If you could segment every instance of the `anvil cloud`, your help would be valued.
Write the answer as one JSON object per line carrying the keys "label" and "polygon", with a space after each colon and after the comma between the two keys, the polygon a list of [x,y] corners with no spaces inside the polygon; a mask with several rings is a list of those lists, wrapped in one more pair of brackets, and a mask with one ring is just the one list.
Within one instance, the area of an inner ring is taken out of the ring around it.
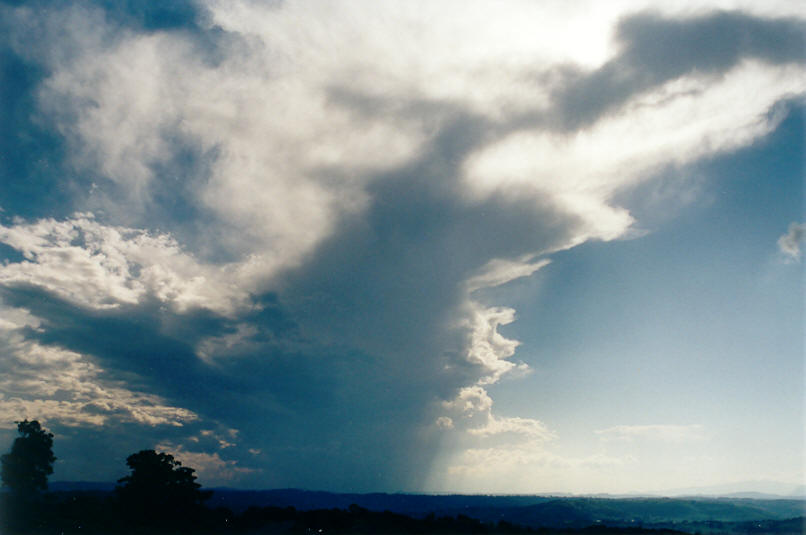
{"label": "anvil cloud", "polygon": [[[775,129],[784,116],[779,103],[803,97],[805,24],[793,5],[695,5],[649,9],[639,2],[570,7],[555,2],[208,2],[182,6],[179,21],[87,2],[2,6],[5,51],[33,74],[21,88],[34,124],[53,139],[51,171],[27,170],[33,187],[64,192],[57,202],[13,203],[36,197],[10,191],[4,196],[0,240],[8,249],[0,273],[4,354],[0,422],[37,417],[57,433],[67,452],[104,446],[121,454],[160,444],[199,469],[203,483],[364,490],[416,490],[457,484],[435,481],[433,473],[488,475],[520,458],[549,459],[559,466],[620,465],[628,458],[561,458],[544,450],[556,434],[537,418],[497,414],[488,387],[530,371],[518,358],[518,343],[498,331],[517,317],[507,303],[489,303],[483,292],[540,271],[558,253],[592,240],[608,241],[641,235],[641,222],[617,199],[626,192],[697,162],[749,146]],[[91,468],[61,453],[63,478],[114,478],[117,458]]]}

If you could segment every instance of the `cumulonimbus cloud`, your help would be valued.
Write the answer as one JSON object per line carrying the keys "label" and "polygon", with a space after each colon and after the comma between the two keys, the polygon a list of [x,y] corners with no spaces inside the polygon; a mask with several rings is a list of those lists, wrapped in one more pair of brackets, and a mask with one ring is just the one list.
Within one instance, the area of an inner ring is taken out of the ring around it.
{"label": "cumulonimbus cloud", "polygon": [[[7,305],[38,318],[40,329],[13,327],[15,336],[69,353],[110,380],[129,380],[153,391],[155,404],[240,430],[238,446],[211,453],[194,450],[190,435],[166,441],[223,477],[241,454],[235,477],[271,485],[312,486],[326,476],[337,489],[420,489],[445,435],[460,435],[476,456],[500,456],[508,437],[531,463],[562,462],[542,449],[553,433],[541,420],[495,414],[488,386],[529,368],[515,358],[518,344],[497,330],[516,318],[513,310],[484,302],[483,290],[528,276],[547,264],[550,254],[592,239],[613,240],[630,232],[634,217],[614,200],[619,192],[652,179],[659,171],[746,146],[775,128],[774,103],[803,91],[802,19],[719,12],[678,13],[614,11],[596,22],[579,10],[529,2],[511,3],[491,21],[489,4],[301,3],[201,2],[195,27],[146,31],[124,25],[102,10],[82,4],[41,10],[3,7],[4,18],[15,23],[11,44],[48,73],[36,88],[37,114],[65,138],[70,172],[93,176],[95,184],[74,194],[75,217],[5,221],[0,239],[23,256],[0,267]],[[59,41],[23,52],[27,29],[45,25]],[[716,27],[727,30],[719,46],[697,54]],[[568,32],[535,31],[548,20],[568,21]],[[127,333],[124,344],[111,343],[109,333]],[[652,45],[657,35],[670,46]]]}

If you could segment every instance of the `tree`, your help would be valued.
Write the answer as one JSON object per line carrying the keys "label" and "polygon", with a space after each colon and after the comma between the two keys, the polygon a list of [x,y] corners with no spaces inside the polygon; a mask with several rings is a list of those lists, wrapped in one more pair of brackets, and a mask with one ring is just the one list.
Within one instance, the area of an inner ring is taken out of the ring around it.
{"label": "tree", "polygon": [[53,464],[57,458],[52,453],[53,434],[42,428],[37,420],[16,422],[18,431],[21,436],[15,439],[10,453],[2,455],[0,462],[2,466],[2,484],[17,494],[22,495],[32,495],[41,490],[47,490],[47,477],[53,473]]}
{"label": "tree", "polygon": [[181,466],[181,462],[177,460],[171,455],[164,453],[157,453],[153,450],[143,450],[129,456],[126,461],[131,470],[131,474],[118,480],[121,485],[116,488],[120,502],[127,514],[139,521],[151,521],[168,525],[176,523],[183,515],[200,509],[203,502],[213,493],[200,490],[201,485],[196,482],[195,469]]}

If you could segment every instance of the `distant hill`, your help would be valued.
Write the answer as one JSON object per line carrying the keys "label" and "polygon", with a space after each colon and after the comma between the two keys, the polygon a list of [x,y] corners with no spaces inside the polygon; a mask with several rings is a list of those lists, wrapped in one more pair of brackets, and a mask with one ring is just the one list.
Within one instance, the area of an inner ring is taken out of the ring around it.
{"label": "distant hill", "polygon": [[[205,504],[211,508],[224,507],[239,514],[251,507],[293,507],[300,511],[335,509],[347,510],[354,504],[371,511],[387,511],[422,519],[429,514],[454,517],[462,515],[485,522],[495,523],[503,521],[525,526],[570,529],[579,529],[594,525],[679,529],[690,532],[710,533],[708,528],[714,523],[731,523],[738,526],[742,523],[781,522],[806,515],[806,500],[775,496],[773,500],[753,492],[734,497],[715,498],[711,497],[584,497],[517,495],[447,495],[370,493],[366,494],[313,491],[293,489],[261,490],[257,491],[214,488],[212,496]],[[55,482],[48,485],[53,493],[108,493],[114,490],[114,484],[103,482]],[[724,532],[731,531],[723,525]]]}
{"label": "distant hill", "polygon": [[223,506],[237,512],[252,506],[294,507],[300,510],[346,508],[354,504],[372,511],[387,511],[419,517],[432,513],[447,516],[464,515],[487,522],[505,521],[527,526],[577,529],[593,525],[667,527],[682,523],[772,521],[778,521],[804,516],[806,508],[806,501],[793,499],[707,498],[612,498],[532,496],[385,494],[344,494],[291,489],[262,491],[242,491],[227,489],[215,489],[208,506],[214,507]]}
{"label": "distant hill", "polygon": [[115,484],[110,482],[97,482],[77,481],[65,482],[67,481],[48,482],[48,490],[52,492],[81,491],[89,491],[106,492],[113,491],[115,487]]}
{"label": "distant hill", "polygon": [[728,484],[670,489],[660,494],[671,497],[686,496],[738,497],[754,497],[766,499],[787,498],[806,498],[806,485],[799,485],[776,481],[742,481]]}
{"label": "distant hill", "polygon": [[352,503],[373,511],[389,511],[413,515],[445,511],[464,511],[476,508],[525,506],[552,500],[554,497],[527,495],[499,496],[489,495],[442,495],[391,493],[337,493],[291,489],[248,491],[220,488],[213,488],[213,498],[208,502],[209,506],[223,506],[238,512],[254,505],[259,506],[293,507],[303,510],[339,508],[348,508]]}
{"label": "distant hill", "polygon": [[804,501],[797,500],[708,499],[644,498],[620,499],[585,498],[563,498],[529,506],[503,509],[489,509],[464,514],[483,520],[493,520],[502,518],[514,523],[529,526],[563,527],[575,529],[595,524],[614,526],[640,526],[667,527],[686,522],[743,522],[765,520],[783,520],[804,515]]}
{"label": "distant hill", "polygon": [[[258,526],[273,522],[314,525],[326,518],[333,522],[396,522],[416,530],[424,527],[461,528],[459,532],[475,532],[479,526],[521,526],[566,534],[588,532],[596,527],[609,528],[600,533],[642,533],[681,532],[704,535],[803,535],[806,499],[759,499],[752,497],[715,498],[709,497],[587,497],[512,495],[446,495],[370,493],[366,494],[337,493],[291,489],[251,491],[215,488],[205,504],[209,515],[217,515],[218,520],[230,518]],[[56,482],[49,484],[52,500],[45,502],[65,507],[85,507],[106,507],[106,497],[113,492],[115,484],[103,482]]]}

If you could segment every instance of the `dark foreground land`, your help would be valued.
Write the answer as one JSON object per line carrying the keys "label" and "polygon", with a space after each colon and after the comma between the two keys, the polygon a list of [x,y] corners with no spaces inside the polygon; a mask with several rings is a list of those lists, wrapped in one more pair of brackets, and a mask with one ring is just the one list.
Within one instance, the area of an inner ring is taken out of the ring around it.
{"label": "dark foreground land", "polygon": [[80,534],[256,534],[499,534],[536,533],[547,535],[595,535],[628,534],[632,535],[715,534],[791,535],[804,533],[804,501],[712,498],[582,498],[527,496],[438,496],[403,494],[334,494],[290,490],[254,492],[217,489],[204,504],[178,510],[175,506],[150,506],[137,511],[120,503],[115,493],[108,490],[73,490],[54,491],[26,501],[6,493],[0,494],[2,502],[1,533],[11,535]]}

